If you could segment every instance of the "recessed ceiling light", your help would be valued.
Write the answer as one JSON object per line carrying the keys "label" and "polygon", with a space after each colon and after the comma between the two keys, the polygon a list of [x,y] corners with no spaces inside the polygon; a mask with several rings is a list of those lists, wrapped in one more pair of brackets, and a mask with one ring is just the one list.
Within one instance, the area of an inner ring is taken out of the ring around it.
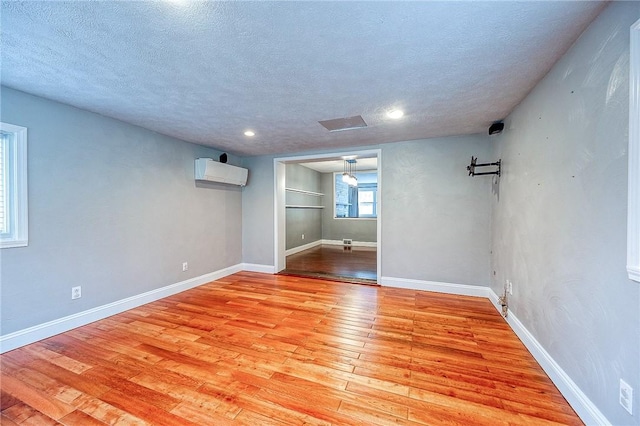
{"label": "recessed ceiling light", "polygon": [[250,137],[251,137],[255,136],[255,132],[251,131],[252,130],[248,130],[244,132],[244,135]]}
{"label": "recessed ceiling light", "polygon": [[404,114],[403,110],[395,109],[387,112],[387,116],[392,119],[397,119],[401,118]]}

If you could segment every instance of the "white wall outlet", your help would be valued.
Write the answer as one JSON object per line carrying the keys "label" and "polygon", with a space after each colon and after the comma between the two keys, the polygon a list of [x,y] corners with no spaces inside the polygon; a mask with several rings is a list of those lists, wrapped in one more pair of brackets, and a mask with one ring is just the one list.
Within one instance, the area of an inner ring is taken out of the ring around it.
{"label": "white wall outlet", "polygon": [[81,298],[81,286],[76,286],[78,287],[72,287],[71,292],[71,300]]}
{"label": "white wall outlet", "polygon": [[620,405],[622,405],[629,414],[633,414],[632,410],[633,394],[633,388],[623,380],[620,378],[619,401]]}
{"label": "white wall outlet", "polygon": [[302,240],[306,239],[305,238],[305,236],[303,233],[302,235]]}
{"label": "white wall outlet", "polygon": [[183,262],[182,265],[182,271],[184,272],[188,270],[188,262]]}

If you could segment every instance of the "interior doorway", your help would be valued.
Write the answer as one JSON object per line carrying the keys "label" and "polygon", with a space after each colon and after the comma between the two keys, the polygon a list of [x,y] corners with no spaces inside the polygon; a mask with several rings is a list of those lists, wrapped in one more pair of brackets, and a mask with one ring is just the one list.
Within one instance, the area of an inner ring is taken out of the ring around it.
{"label": "interior doorway", "polygon": [[[321,277],[353,282],[380,283],[381,247],[381,189],[382,185],[380,150],[368,150],[281,158],[274,159],[275,192],[274,196],[275,272],[280,273]],[[359,189],[356,181],[345,185],[347,175],[360,182]],[[347,204],[351,205],[350,213],[344,209]],[[346,199],[346,193],[351,193],[351,198]]]}

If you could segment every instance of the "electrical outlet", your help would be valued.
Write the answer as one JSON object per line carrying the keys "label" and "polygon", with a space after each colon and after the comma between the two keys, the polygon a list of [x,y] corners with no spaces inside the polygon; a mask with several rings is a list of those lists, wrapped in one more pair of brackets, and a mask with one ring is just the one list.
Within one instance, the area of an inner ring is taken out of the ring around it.
{"label": "electrical outlet", "polygon": [[71,292],[71,300],[81,298],[81,286],[76,286],[78,287],[72,287]]}
{"label": "electrical outlet", "polygon": [[305,236],[303,233],[302,235],[302,240],[306,239],[305,238]]}
{"label": "electrical outlet", "polygon": [[182,265],[182,271],[184,272],[188,270],[188,262],[183,262]]}
{"label": "electrical outlet", "polygon": [[629,414],[633,414],[632,410],[633,394],[633,388],[623,380],[620,378],[619,401],[620,405],[622,405]]}

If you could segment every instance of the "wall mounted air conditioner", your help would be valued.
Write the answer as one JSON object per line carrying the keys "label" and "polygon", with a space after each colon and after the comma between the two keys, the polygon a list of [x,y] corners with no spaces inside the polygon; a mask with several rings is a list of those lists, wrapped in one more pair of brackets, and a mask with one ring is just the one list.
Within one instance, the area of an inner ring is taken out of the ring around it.
{"label": "wall mounted air conditioner", "polygon": [[195,179],[201,181],[217,182],[235,185],[244,186],[246,185],[248,174],[248,169],[230,165],[225,163],[221,163],[210,158],[199,158],[195,160]]}

